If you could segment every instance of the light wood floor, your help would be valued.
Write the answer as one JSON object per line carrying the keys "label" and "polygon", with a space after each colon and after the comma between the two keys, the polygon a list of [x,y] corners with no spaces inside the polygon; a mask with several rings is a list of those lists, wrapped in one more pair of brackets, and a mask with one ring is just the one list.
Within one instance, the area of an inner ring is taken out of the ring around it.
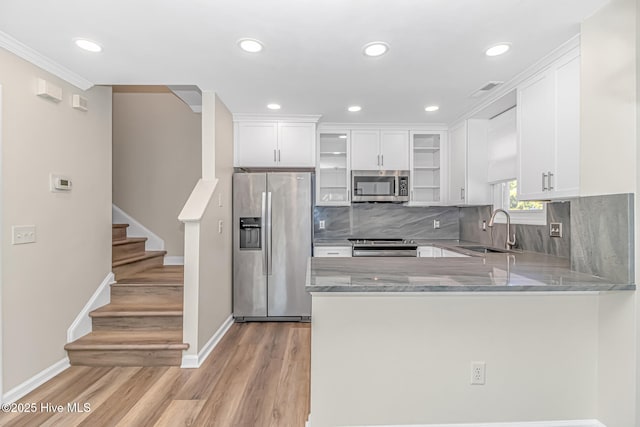
{"label": "light wood floor", "polygon": [[[0,426],[187,426],[262,427],[303,427],[309,412],[310,351],[310,324],[288,323],[246,323],[234,324],[200,369],[183,369],[175,367],[130,367],[102,368],[78,366],[70,368],[23,398],[20,402],[37,404],[38,412],[30,414],[0,414]],[[75,402],[81,405],[90,403],[90,412],[66,412],[66,404]],[[53,413],[40,410],[41,404],[64,405],[65,413]]]}

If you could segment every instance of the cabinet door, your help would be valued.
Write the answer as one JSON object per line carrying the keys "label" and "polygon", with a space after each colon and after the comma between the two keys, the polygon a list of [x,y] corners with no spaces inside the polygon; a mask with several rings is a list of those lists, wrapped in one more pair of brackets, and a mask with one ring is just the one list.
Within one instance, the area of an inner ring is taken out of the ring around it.
{"label": "cabinet door", "polygon": [[276,122],[241,122],[236,124],[236,157],[235,165],[242,167],[272,167],[276,165],[277,153],[278,126]]}
{"label": "cabinet door", "polygon": [[314,257],[352,257],[352,247],[315,246],[314,249]]}
{"label": "cabinet door", "polygon": [[320,131],[317,140],[316,191],[316,205],[321,206],[350,206],[350,201],[349,195],[350,181],[349,154],[349,140],[350,132],[347,130],[335,130],[333,131]]}
{"label": "cabinet door", "polygon": [[380,140],[380,131],[356,130],[351,131],[351,170],[378,170],[380,167],[380,154],[379,150]]}
{"label": "cabinet door", "polygon": [[555,170],[553,165],[555,138],[555,114],[554,101],[555,95],[554,80],[552,70],[548,70],[527,81],[518,89],[517,98],[519,171],[518,182],[518,196],[520,200],[538,200],[549,198],[548,183],[548,172]]}
{"label": "cabinet door", "polygon": [[575,54],[560,61],[555,69],[556,89],[556,148],[555,171],[550,179],[549,186],[554,197],[578,196],[579,192],[579,175],[580,139],[580,58],[577,52]]}
{"label": "cabinet door", "polygon": [[409,131],[384,131],[380,131],[380,165],[382,170],[409,170]]}
{"label": "cabinet door", "polygon": [[466,122],[461,125],[451,130],[449,134],[449,180],[448,203],[453,204],[462,204],[465,202],[466,180],[466,155],[467,133],[467,125]]}
{"label": "cabinet door", "polygon": [[283,167],[315,167],[315,123],[286,123],[280,122],[278,125],[278,144],[277,151],[278,166]]}

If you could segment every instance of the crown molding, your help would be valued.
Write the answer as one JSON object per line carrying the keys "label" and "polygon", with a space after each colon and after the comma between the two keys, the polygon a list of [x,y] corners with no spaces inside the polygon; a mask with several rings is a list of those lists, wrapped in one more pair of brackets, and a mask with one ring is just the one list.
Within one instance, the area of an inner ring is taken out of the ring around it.
{"label": "crown molding", "polygon": [[233,121],[236,122],[243,121],[266,122],[282,121],[291,122],[305,122],[307,123],[312,122],[317,123],[322,116],[320,115],[289,115],[265,114],[243,113],[233,113]]}
{"label": "crown molding", "polygon": [[13,53],[19,57],[48,72],[85,91],[91,88],[95,84],[73,72],[12,37],[4,32],[0,31],[0,46],[8,51]]}
{"label": "crown molding", "polygon": [[448,130],[448,126],[443,123],[431,123],[427,124],[423,123],[347,123],[327,122],[323,122],[318,125],[318,129],[323,131],[330,130],[402,130],[425,131],[444,131]]}

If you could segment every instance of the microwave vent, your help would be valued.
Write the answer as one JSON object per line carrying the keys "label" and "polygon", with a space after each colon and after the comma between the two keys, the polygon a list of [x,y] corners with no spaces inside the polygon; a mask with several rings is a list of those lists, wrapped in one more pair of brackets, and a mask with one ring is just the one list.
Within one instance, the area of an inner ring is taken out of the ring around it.
{"label": "microwave vent", "polygon": [[485,95],[486,94],[497,87],[503,84],[505,82],[499,81],[490,81],[482,87],[473,93],[471,95],[472,98],[478,98]]}

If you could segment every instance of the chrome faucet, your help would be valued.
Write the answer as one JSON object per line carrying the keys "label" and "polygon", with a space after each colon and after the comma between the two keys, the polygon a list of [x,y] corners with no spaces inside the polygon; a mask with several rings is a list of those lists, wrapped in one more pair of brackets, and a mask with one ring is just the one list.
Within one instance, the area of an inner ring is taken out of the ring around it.
{"label": "chrome faucet", "polygon": [[495,218],[498,213],[501,212],[505,214],[507,222],[506,224],[507,228],[507,231],[505,245],[505,249],[510,250],[516,243],[516,235],[514,232],[512,240],[510,237],[510,227],[511,223],[510,216],[508,212],[502,209],[496,209],[492,214],[488,224],[489,227],[494,227]]}

